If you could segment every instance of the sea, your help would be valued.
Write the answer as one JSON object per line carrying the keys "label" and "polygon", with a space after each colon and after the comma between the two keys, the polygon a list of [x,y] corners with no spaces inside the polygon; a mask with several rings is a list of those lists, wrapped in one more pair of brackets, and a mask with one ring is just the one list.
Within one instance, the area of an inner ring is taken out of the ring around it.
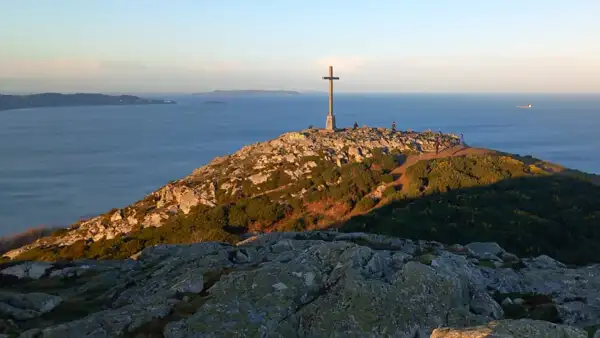
{"label": "sea", "polygon": [[[248,144],[268,140],[286,132],[301,130],[309,126],[324,127],[328,107],[326,94],[264,95],[251,96],[169,95],[160,98],[178,101],[175,105],[121,106],[24,109],[0,112],[0,236],[21,232],[27,228],[43,226],[66,226],[78,220],[131,204],[172,180],[186,176],[215,157],[231,153]],[[390,127],[395,120],[398,129],[429,130],[463,134],[466,144],[541,158],[587,172],[600,173],[600,95],[583,94],[337,94],[334,109],[338,125],[350,127],[355,121],[361,126]],[[531,103],[532,109],[516,108]]]}

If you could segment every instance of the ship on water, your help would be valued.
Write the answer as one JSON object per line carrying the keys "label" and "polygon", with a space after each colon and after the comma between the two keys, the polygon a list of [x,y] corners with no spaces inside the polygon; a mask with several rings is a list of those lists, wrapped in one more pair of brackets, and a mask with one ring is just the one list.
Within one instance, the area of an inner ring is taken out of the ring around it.
{"label": "ship on water", "polygon": [[523,109],[528,109],[532,108],[532,105],[530,104],[526,105],[524,105],[518,106],[516,107]]}

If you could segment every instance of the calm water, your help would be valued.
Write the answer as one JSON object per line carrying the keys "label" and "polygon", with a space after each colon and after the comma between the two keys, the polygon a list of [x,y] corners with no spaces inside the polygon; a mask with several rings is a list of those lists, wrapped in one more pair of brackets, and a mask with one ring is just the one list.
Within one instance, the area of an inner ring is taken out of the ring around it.
{"label": "calm water", "polygon": [[[215,156],[231,153],[246,144],[270,139],[285,132],[324,124],[328,99],[320,94],[282,97],[253,97],[221,98],[226,104],[204,104],[208,97],[163,97],[178,100],[179,105],[155,106],[51,108],[0,112],[0,235],[18,232],[28,227],[43,225],[67,225],[80,218],[130,204],[171,180],[183,177]],[[532,95],[337,95],[335,108],[339,126],[349,126],[355,123],[389,127],[394,119],[400,129],[424,130],[431,129],[464,134],[468,144],[522,154],[528,154],[586,171],[600,173],[600,96]],[[516,105],[534,104],[531,110],[516,109]]]}

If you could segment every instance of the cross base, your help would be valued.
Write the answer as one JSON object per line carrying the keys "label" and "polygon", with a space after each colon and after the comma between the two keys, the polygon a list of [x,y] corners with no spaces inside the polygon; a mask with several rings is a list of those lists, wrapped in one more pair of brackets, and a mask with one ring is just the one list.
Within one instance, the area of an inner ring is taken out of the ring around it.
{"label": "cross base", "polygon": [[336,129],[335,116],[331,115],[328,115],[326,121],[326,130],[335,131]]}

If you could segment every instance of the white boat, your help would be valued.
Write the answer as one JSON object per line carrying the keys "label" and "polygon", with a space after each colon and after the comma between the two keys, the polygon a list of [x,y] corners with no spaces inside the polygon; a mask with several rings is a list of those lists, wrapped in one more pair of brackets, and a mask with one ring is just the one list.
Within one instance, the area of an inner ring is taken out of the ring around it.
{"label": "white boat", "polygon": [[516,107],[523,109],[528,109],[532,108],[532,105],[530,104],[526,105],[518,106]]}

